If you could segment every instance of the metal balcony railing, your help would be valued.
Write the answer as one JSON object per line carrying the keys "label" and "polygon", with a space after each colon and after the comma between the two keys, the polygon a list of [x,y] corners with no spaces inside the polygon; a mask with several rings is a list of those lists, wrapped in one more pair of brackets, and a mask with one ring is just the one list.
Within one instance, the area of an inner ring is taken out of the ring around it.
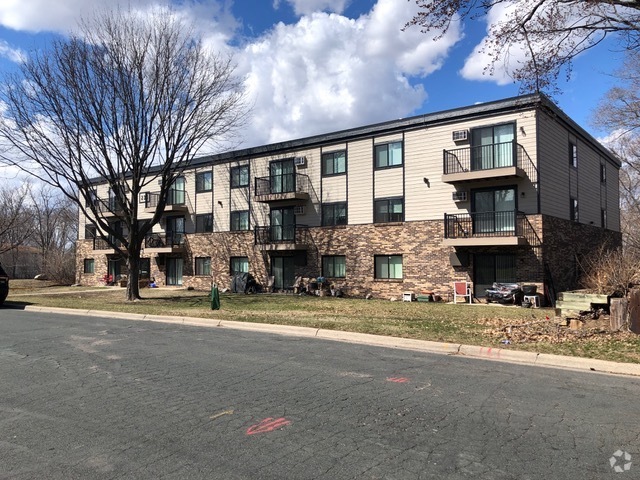
{"label": "metal balcony railing", "polygon": [[297,193],[309,193],[309,180],[307,175],[296,173],[286,173],[288,174],[272,175],[268,177],[260,177],[255,179],[255,195],[259,196],[276,194]]}
{"label": "metal balcony railing", "polygon": [[185,238],[185,234],[180,232],[171,232],[167,233],[153,233],[146,236],[144,242],[145,248],[178,248],[184,246]]}
{"label": "metal balcony railing", "polygon": [[526,165],[524,151],[523,147],[513,141],[498,143],[443,151],[443,170],[444,174],[451,174],[508,167],[519,167],[525,169]]}
{"label": "metal balcony railing", "polygon": [[525,213],[514,211],[494,211],[492,212],[482,212],[463,214],[445,214],[445,222],[444,237],[448,239],[468,238],[477,237],[509,237],[511,236],[522,237],[528,224]]}
{"label": "metal balcony railing", "polygon": [[[188,196],[186,190],[170,190],[167,192],[166,205],[169,206],[187,206],[188,200]],[[161,195],[160,192],[146,192],[145,195],[145,208],[154,208],[158,205],[159,201]]]}
{"label": "metal balcony railing", "polygon": [[111,213],[115,215],[121,214],[124,210],[121,203],[119,202],[117,198],[111,198],[107,199],[95,199],[97,209],[101,214]]}
{"label": "metal balcony railing", "polygon": [[306,245],[310,243],[309,227],[306,225],[287,225],[283,226],[256,226],[254,230],[255,245],[263,245],[289,243],[301,244]]}
{"label": "metal balcony railing", "polygon": [[93,237],[93,250],[114,250],[114,246],[119,247],[121,246],[121,242],[116,239],[112,239],[111,244],[107,239],[100,237]]}

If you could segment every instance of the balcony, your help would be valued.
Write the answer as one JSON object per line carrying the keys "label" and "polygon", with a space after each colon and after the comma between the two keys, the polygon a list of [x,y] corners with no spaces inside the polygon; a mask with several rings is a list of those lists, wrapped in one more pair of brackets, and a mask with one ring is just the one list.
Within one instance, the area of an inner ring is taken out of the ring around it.
{"label": "balcony", "polygon": [[[187,192],[183,190],[169,190],[167,193],[166,202],[164,212],[185,212],[189,210],[189,204]],[[144,195],[144,204],[145,212],[150,213],[154,212],[159,202],[161,194],[160,192],[146,192]]]}
{"label": "balcony", "polygon": [[124,209],[121,203],[115,198],[111,198],[107,199],[98,199],[94,200],[98,212],[105,218],[122,216],[124,212]]}
{"label": "balcony", "polygon": [[153,233],[145,237],[144,246],[146,253],[180,253],[184,252],[185,246],[185,237],[184,233],[169,232],[171,233]]}
{"label": "balcony", "polygon": [[484,246],[514,246],[530,244],[530,234],[531,227],[524,213],[513,211],[496,211],[494,212],[483,212],[463,214],[445,214],[444,225],[444,238],[443,245],[459,247]]}
{"label": "balcony", "polygon": [[514,141],[462,148],[453,150],[443,150],[443,169],[442,182],[453,184],[488,179],[517,178],[534,177],[528,170],[535,168],[522,147]]}
{"label": "balcony", "polygon": [[[96,253],[109,254],[114,254],[119,252],[104,238],[98,237],[93,237],[93,249]],[[116,246],[120,247],[121,245],[120,241],[114,239],[112,243]]]}
{"label": "balcony", "polygon": [[295,203],[305,203],[309,198],[309,180],[307,175],[295,173],[287,173],[289,174],[274,175],[267,177],[255,178],[255,188],[254,197],[255,201],[262,202],[297,201]]}
{"label": "balcony", "polygon": [[255,244],[260,246],[267,250],[281,251],[286,250],[307,250],[311,243],[309,227],[305,225],[286,225],[284,226],[259,226],[255,227],[254,234]]}

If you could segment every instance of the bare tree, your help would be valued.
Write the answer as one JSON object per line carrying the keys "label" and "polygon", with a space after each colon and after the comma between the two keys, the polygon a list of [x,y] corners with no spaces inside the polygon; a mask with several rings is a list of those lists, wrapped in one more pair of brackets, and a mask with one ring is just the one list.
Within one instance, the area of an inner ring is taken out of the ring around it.
{"label": "bare tree", "polygon": [[[35,175],[44,183],[59,188],[88,217],[95,221],[103,237],[126,259],[128,270],[127,300],[139,299],[138,275],[141,246],[145,236],[162,216],[171,186],[202,148],[226,140],[247,116],[242,85],[234,76],[234,66],[231,58],[209,52],[192,29],[167,10],[156,10],[151,16],[118,10],[99,14],[80,25],[79,33],[53,43],[48,51],[34,53],[21,67],[20,73],[9,78],[0,98],[7,105],[0,126],[0,141],[5,142],[1,159]],[[158,192],[156,208],[150,219],[139,221],[139,197],[151,187]],[[93,188],[98,183],[106,184],[113,197],[109,202],[97,200]],[[120,221],[125,228],[119,229],[110,219]]]}
{"label": "bare tree", "polygon": [[34,223],[34,229],[31,241],[38,249],[40,253],[40,271],[50,278],[66,283],[74,281],[75,245],[78,228],[78,214],[76,205],[69,199],[50,187],[46,186],[37,190],[32,188],[30,197]]}
{"label": "bare tree", "polygon": [[[523,91],[557,90],[556,81],[563,70],[570,72],[572,60],[578,55],[597,45],[612,34],[621,40],[625,48],[637,54],[640,49],[640,2],[625,0],[408,0],[415,1],[420,11],[405,27],[418,26],[425,32],[436,32],[434,39],[440,38],[455,21],[467,19],[489,18],[491,13],[502,12],[502,17],[489,26],[488,39],[483,51],[492,59],[484,72],[493,73],[497,62],[507,62],[514,81],[519,82]],[[513,46],[524,52],[524,59],[509,58]]]}
{"label": "bare tree", "polygon": [[640,259],[640,58],[636,55],[628,55],[624,65],[615,75],[619,83],[608,92],[600,103],[594,116],[595,122],[600,126],[613,132],[609,147],[622,160],[622,168],[620,172],[621,216],[624,248]]}
{"label": "bare tree", "polygon": [[17,188],[7,186],[0,188],[0,254],[11,251],[24,244],[27,239],[29,239],[33,231],[33,225],[27,200],[29,196],[31,188],[30,184],[26,183]]}

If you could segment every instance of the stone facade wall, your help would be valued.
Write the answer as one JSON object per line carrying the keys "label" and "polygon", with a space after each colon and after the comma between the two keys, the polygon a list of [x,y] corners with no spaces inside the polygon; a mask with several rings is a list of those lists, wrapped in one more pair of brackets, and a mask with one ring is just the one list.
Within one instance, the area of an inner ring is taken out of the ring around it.
{"label": "stone facade wall", "polygon": [[[346,279],[327,279],[343,289],[350,296],[400,297],[405,290],[418,294],[424,291],[432,291],[446,300],[451,298],[453,281],[473,281],[474,253],[509,253],[517,256],[517,283],[537,285],[540,293],[545,291],[545,281],[551,280],[557,292],[578,287],[578,259],[595,251],[604,243],[619,245],[622,237],[618,233],[542,215],[528,215],[524,234],[528,240],[527,245],[499,247],[495,246],[456,248],[441,245],[444,234],[442,221],[423,221],[382,224],[352,225],[336,227],[316,227],[308,229],[310,241],[306,252],[269,252],[266,248],[254,245],[254,232],[221,232],[186,235],[185,253],[181,254],[184,263],[183,286],[207,291],[213,281],[223,287],[230,286],[230,258],[237,256],[248,257],[250,272],[264,286],[268,281],[271,254],[296,255],[295,275],[312,278],[322,275],[322,255],[344,255],[346,259]],[[77,279],[82,285],[101,285],[108,268],[106,255],[96,255],[92,250],[92,242],[80,240],[78,244]],[[403,255],[403,280],[375,279],[374,255]],[[165,285],[167,255],[155,255],[151,257],[151,275],[159,285]],[[211,276],[194,276],[195,257],[211,257]],[[95,274],[83,274],[83,258],[95,258]],[[450,255],[455,252],[468,259],[463,266],[451,266]]]}
{"label": "stone facade wall", "polygon": [[583,257],[597,254],[600,248],[604,246],[612,248],[620,247],[622,242],[621,233],[554,217],[544,216],[543,225],[543,253],[548,279],[557,293],[580,288],[580,277],[582,273],[580,266],[580,261]]}

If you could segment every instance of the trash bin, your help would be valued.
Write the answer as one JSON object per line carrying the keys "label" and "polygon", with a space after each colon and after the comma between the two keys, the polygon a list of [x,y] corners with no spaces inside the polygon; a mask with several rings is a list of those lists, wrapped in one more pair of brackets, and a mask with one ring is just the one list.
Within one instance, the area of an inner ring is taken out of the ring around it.
{"label": "trash bin", "polygon": [[214,310],[219,310],[220,308],[220,301],[219,292],[217,284],[213,284],[212,286],[211,293],[211,309]]}

